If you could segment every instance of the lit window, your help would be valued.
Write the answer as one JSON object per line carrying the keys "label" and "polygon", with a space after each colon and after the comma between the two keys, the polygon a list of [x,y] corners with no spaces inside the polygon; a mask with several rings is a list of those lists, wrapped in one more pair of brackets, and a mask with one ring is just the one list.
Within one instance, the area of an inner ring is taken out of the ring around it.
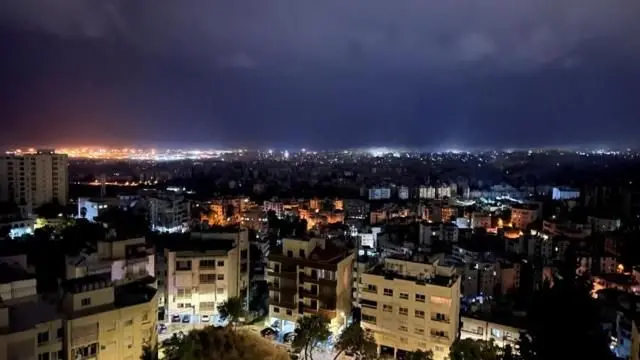
{"label": "lit window", "polygon": [[400,307],[399,310],[399,315],[408,316],[408,308],[404,308]]}
{"label": "lit window", "polygon": [[393,296],[393,290],[391,289],[385,288],[383,291],[383,295],[386,296]]}
{"label": "lit window", "polygon": [[389,312],[389,313],[393,312],[393,307],[390,305],[383,305],[383,311],[385,312]]}

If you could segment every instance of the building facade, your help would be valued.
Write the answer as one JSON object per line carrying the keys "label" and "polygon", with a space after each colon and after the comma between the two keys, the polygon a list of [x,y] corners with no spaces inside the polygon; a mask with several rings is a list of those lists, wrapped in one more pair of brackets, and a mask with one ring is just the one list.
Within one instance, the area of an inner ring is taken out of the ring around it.
{"label": "building facade", "polygon": [[426,264],[400,259],[386,258],[383,263],[361,275],[360,292],[360,304],[362,315],[362,324],[364,328],[373,332],[381,355],[386,356],[401,357],[418,350],[433,351],[434,359],[441,360],[448,356],[450,346],[457,337],[459,321],[460,293],[460,281],[453,267],[442,267],[438,263]]}
{"label": "building facade", "polygon": [[165,309],[171,318],[189,318],[189,322],[202,322],[204,318],[214,323],[219,322],[217,315],[217,306],[231,297],[239,297],[247,300],[250,283],[249,272],[249,245],[248,230],[236,227],[224,227],[220,228],[212,228],[205,232],[199,233],[192,233],[191,241],[184,241],[168,246],[165,250],[166,267],[167,271],[166,278],[162,280],[165,285]]}
{"label": "building facade", "polygon": [[270,249],[267,279],[269,287],[269,315],[272,323],[277,322],[279,327],[285,332],[293,331],[295,323],[301,316],[319,313],[331,320],[331,329],[335,334],[346,324],[352,310],[352,286],[353,266],[355,255],[353,250],[336,247],[322,238],[300,239],[287,239],[282,240],[282,246]]}
{"label": "building facade", "polygon": [[66,154],[59,154],[52,150],[38,150],[30,153],[17,153],[0,156],[0,201],[7,202],[12,202],[22,207],[24,215],[31,215],[33,210],[46,203],[56,201],[62,205],[66,205],[68,198],[68,158]]}

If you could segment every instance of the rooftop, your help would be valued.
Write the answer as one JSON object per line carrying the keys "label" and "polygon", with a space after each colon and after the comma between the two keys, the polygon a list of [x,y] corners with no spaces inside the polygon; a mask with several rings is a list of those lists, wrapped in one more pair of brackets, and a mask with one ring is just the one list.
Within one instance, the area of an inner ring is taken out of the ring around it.
{"label": "rooftop", "polygon": [[35,301],[23,302],[12,305],[9,308],[9,333],[21,332],[32,328],[39,324],[51,321],[62,317],[58,311],[56,305],[47,302],[34,300]]}
{"label": "rooftop", "polygon": [[375,266],[368,271],[367,274],[381,276],[388,280],[393,280],[397,279],[401,280],[412,281],[419,285],[431,285],[447,287],[451,287],[455,283],[457,279],[457,275],[451,276],[445,276],[433,274],[430,274],[429,277],[424,277],[418,278],[417,276],[413,276],[402,274],[389,270],[385,268],[384,264],[380,264]]}
{"label": "rooftop", "polygon": [[61,285],[64,290],[70,293],[75,294],[106,288],[112,286],[111,277],[111,273],[107,274],[98,274],[86,276],[87,277],[76,278],[64,281]]}
{"label": "rooftop", "polygon": [[17,267],[2,263],[0,263],[0,284],[5,284],[18,281],[22,281],[31,279],[35,279],[35,275],[31,274],[25,270]]}

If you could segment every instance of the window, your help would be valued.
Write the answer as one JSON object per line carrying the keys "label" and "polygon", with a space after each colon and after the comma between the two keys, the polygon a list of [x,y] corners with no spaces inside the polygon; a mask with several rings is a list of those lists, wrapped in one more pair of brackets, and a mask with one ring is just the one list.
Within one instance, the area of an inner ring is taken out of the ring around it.
{"label": "window", "polygon": [[217,280],[224,280],[224,274],[217,274]]}
{"label": "window", "polygon": [[133,324],[133,319],[129,319],[125,321],[124,320],[124,325],[125,327],[130,326],[134,325]]}
{"label": "window", "polygon": [[400,307],[399,310],[399,314],[401,315],[408,316],[408,308],[406,308]]}
{"label": "window", "polygon": [[225,289],[223,288],[217,288],[216,290],[217,294],[221,295],[225,293]]}
{"label": "window", "polygon": [[389,313],[393,312],[393,307],[390,305],[383,305],[383,312],[389,312]]}
{"label": "window", "polygon": [[248,251],[246,250],[241,250],[241,259],[244,260],[248,258]]}
{"label": "window", "polygon": [[149,319],[148,312],[144,312],[142,316],[142,322],[147,322]]}
{"label": "window", "polygon": [[501,338],[502,336],[502,331],[500,329],[492,328],[491,329],[491,336],[498,338]]}
{"label": "window", "polygon": [[48,360],[50,359],[49,352],[45,352],[47,353],[42,353],[38,354],[38,360]]}
{"label": "window", "polygon": [[64,350],[59,350],[57,353],[57,359],[59,360],[63,360],[64,358]]}
{"label": "window", "polygon": [[439,337],[448,338],[448,336],[446,332],[441,330],[431,329],[431,336],[434,337]]}
{"label": "window", "polygon": [[200,310],[211,310],[215,309],[216,305],[216,303],[212,301],[208,302],[200,302]]}
{"label": "window", "polygon": [[376,324],[376,317],[374,316],[372,316],[364,314],[362,316],[362,321],[367,323]]}
{"label": "window", "polygon": [[64,329],[62,327],[57,329],[57,339],[62,339],[64,336]]}
{"label": "window", "polygon": [[281,310],[277,307],[274,307],[273,309],[274,313],[279,313],[280,311]]}
{"label": "window", "polygon": [[420,294],[416,293],[415,296],[415,300],[418,302],[422,302],[424,303],[426,299],[424,294]]}
{"label": "window", "polygon": [[377,285],[367,284],[365,289],[362,290],[369,293],[377,293]]}
{"label": "window", "polygon": [[424,328],[420,328],[416,327],[415,329],[414,327],[414,333],[418,335],[424,335],[425,331],[425,329]]}
{"label": "window", "polygon": [[205,269],[211,269],[215,268],[215,260],[200,260],[199,264],[200,268]]}
{"label": "window", "polygon": [[91,303],[91,299],[89,298],[84,298],[82,299],[81,300],[81,306],[89,306]]}
{"label": "window", "polygon": [[440,313],[431,313],[431,320],[434,321],[443,322],[448,323],[447,315]]}
{"label": "window", "polygon": [[393,296],[393,290],[391,289],[385,288],[383,291],[383,295],[386,296]]}
{"label": "window", "polygon": [[218,262],[217,260],[217,265],[218,267],[222,267],[224,266],[224,262],[223,260],[219,260]]}
{"label": "window", "polygon": [[403,325],[402,324],[399,328],[399,331],[406,332],[408,332],[408,327]]}
{"label": "window", "polygon": [[287,251],[287,257],[288,257],[292,258],[293,256],[293,251],[289,251],[291,250]]}
{"label": "window", "polygon": [[199,277],[200,283],[207,284],[214,283],[216,279],[216,275],[214,274],[200,274]]}
{"label": "window", "polygon": [[191,298],[191,288],[178,288],[176,291],[176,297],[179,298]]}
{"label": "window", "polygon": [[417,318],[424,319],[425,316],[425,312],[421,310],[415,310],[415,317]]}
{"label": "window", "polygon": [[73,348],[71,353],[72,353],[71,357],[72,359],[83,358],[94,356],[97,354],[97,343],[95,343],[88,345],[79,347],[74,349]]}
{"label": "window", "polygon": [[366,308],[377,309],[377,302],[375,301],[363,299],[361,299],[360,302],[361,307]]}
{"label": "window", "polygon": [[287,311],[286,309],[286,315],[288,316],[292,316],[293,314],[292,310],[288,309]]}
{"label": "window", "polygon": [[408,300],[409,298],[409,294],[404,292],[401,292],[399,296],[401,298],[399,299]]}
{"label": "window", "polygon": [[191,270],[191,261],[189,260],[182,260],[184,261],[177,260],[175,264],[176,270],[181,271],[187,271]]}
{"label": "window", "polygon": [[430,302],[434,304],[441,305],[450,306],[451,304],[451,300],[450,298],[446,298],[435,296],[431,296],[430,298]]}
{"label": "window", "polygon": [[305,253],[304,249],[300,249],[299,251],[299,255],[301,258],[305,258]]}
{"label": "window", "polygon": [[39,332],[37,335],[37,341],[38,345],[42,345],[48,343],[49,339],[49,332],[47,331],[43,331],[45,332]]}

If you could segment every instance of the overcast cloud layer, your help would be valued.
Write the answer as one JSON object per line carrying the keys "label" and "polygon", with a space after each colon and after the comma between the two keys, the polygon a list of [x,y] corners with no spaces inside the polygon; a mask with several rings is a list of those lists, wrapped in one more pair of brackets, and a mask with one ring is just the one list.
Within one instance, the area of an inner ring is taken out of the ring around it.
{"label": "overcast cloud layer", "polygon": [[[142,1],[78,0],[5,0],[0,3],[0,16],[8,43],[2,50],[14,50],[3,62],[3,72],[12,75],[10,86],[19,88],[5,115],[39,123],[39,116],[15,105],[32,100],[43,101],[55,118],[77,123],[79,115],[111,119],[116,114],[130,125],[126,131],[110,130],[111,135],[132,142],[148,132],[150,140],[246,142],[258,144],[314,143],[320,146],[349,146],[350,137],[329,133],[327,125],[338,125],[359,131],[362,143],[379,142],[404,143],[413,145],[436,144],[441,141],[493,144],[486,136],[495,134],[497,143],[506,137],[523,136],[521,143],[539,144],[544,132],[529,123],[533,120],[557,127],[554,142],[613,141],[640,129],[640,107],[633,100],[640,92],[637,82],[640,41],[640,0],[567,0],[228,0]],[[439,130],[439,136],[428,136],[434,126],[453,123],[478,127],[473,135],[449,127]],[[172,120],[179,116],[198,130],[174,127]],[[98,137],[98,124],[81,131],[84,136]],[[166,130],[150,130],[152,123],[163,123]],[[60,82],[58,91],[52,91],[51,78]],[[38,74],[27,74],[29,67],[38,68]],[[31,64],[20,59],[38,57]],[[602,132],[602,120],[610,125]],[[391,117],[395,126],[387,125]]]}

